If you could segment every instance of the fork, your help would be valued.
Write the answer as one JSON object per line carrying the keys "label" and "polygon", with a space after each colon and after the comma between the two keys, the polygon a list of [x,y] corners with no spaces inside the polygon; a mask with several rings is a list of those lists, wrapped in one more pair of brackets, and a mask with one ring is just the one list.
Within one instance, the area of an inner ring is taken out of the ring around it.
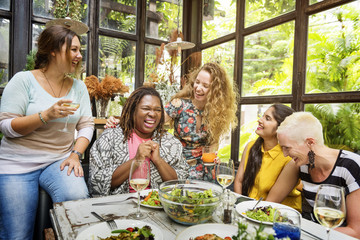
{"label": "fork", "polygon": [[116,222],[113,220],[106,220],[99,215],[95,212],[91,212],[91,214],[92,214],[97,218],[102,221],[107,223],[111,230],[116,230],[118,228]]}
{"label": "fork", "polygon": [[137,199],[137,197],[131,196],[126,199],[117,201],[107,202],[93,203],[92,206],[96,206],[109,205],[115,205],[131,199]]}

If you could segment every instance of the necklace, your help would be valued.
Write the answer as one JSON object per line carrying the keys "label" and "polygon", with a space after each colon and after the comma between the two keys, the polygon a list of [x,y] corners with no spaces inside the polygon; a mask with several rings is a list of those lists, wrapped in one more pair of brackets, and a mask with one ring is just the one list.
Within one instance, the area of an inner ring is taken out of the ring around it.
{"label": "necklace", "polygon": [[65,79],[63,79],[60,91],[57,97],[48,79],[45,74],[45,72],[42,72],[50,87],[52,91],[54,96],[57,98],[59,98],[63,88],[64,82]]}

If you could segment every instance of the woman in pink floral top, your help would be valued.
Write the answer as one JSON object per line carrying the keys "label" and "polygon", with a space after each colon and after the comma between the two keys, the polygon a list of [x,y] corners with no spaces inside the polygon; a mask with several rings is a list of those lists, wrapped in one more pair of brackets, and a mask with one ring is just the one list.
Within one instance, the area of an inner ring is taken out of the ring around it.
{"label": "woman in pink floral top", "polygon": [[183,153],[190,167],[188,178],[215,182],[215,174],[213,166],[204,166],[201,158],[202,154],[202,147],[206,145],[213,145],[218,146],[220,138],[223,134],[236,127],[237,123],[236,113],[237,109],[237,93],[225,71],[221,66],[215,63],[206,63],[205,65],[191,73],[187,82],[183,89],[173,96],[171,101],[165,107],[165,121],[173,120],[174,126],[174,134],[181,142],[183,146]]}

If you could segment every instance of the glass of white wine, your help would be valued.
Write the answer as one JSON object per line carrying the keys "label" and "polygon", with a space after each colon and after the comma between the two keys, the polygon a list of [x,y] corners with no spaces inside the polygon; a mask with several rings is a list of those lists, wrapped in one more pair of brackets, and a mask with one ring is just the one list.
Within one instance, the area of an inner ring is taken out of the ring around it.
{"label": "glass of white wine", "polygon": [[346,210],[344,188],[339,186],[327,184],[321,184],[318,190],[315,198],[314,207],[314,214],[319,223],[325,227],[327,232],[327,239],[329,240],[330,234],[330,229],[335,228],[339,226],[344,222],[346,215]]}
{"label": "glass of white wine", "polygon": [[[78,109],[80,107],[80,103],[74,102],[76,97],[78,97],[82,95],[77,96],[76,92],[74,91],[72,91],[70,95],[70,97],[65,97],[72,100],[73,100],[73,102],[67,103],[62,103],[61,107],[62,106],[65,107],[69,107]],[[70,115],[67,115],[65,124],[64,128],[59,130],[59,131],[68,133],[72,133],[71,132],[68,128],[68,120],[69,122]]]}
{"label": "glass of white wine", "polygon": [[218,183],[222,186],[223,190],[224,192],[226,188],[231,185],[234,180],[235,173],[233,160],[231,159],[221,159],[219,164],[217,164],[216,169],[216,178]]}
{"label": "glass of white wine", "polygon": [[140,191],[145,189],[149,184],[150,180],[150,166],[149,161],[143,160],[133,160],[132,164],[131,165],[129,179],[130,185],[133,189],[137,191],[138,198],[137,201],[138,207],[137,205],[137,210],[135,213],[129,214],[129,217],[135,219],[141,219],[146,218],[146,214],[140,212]]}

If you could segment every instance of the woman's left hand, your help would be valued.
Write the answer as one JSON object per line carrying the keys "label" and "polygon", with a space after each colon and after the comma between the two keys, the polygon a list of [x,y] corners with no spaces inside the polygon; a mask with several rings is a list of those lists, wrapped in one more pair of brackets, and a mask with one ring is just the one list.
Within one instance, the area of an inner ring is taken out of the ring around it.
{"label": "woman's left hand", "polygon": [[157,143],[152,141],[148,141],[151,145],[152,149],[151,154],[151,159],[154,163],[160,160],[162,158],[160,157],[159,144]]}
{"label": "woman's left hand", "polygon": [[74,170],[74,173],[76,177],[82,177],[84,176],[84,172],[80,162],[78,158],[74,156],[70,155],[66,160],[64,160],[60,166],[60,170],[63,171],[66,165],[67,167],[68,165],[68,169],[67,173],[68,177],[70,175],[72,170]]}

